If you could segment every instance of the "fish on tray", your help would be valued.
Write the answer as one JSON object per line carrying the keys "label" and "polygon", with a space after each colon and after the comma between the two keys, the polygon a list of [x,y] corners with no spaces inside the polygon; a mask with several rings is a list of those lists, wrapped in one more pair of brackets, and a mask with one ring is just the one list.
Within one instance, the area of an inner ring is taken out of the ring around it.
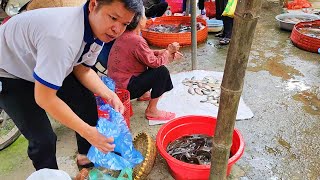
{"label": "fish on tray", "polygon": [[189,87],[188,89],[188,93],[192,95],[196,95],[205,96],[206,98],[202,100],[199,101],[202,103],[208,103],[212,104],[216,106],[219,106],[220,93],[221,91],[220,89],[221,81],[214,79],[214,77],[208,76],[205,77],[201,80],[197,80],[195,76],[194,76],[191,78],[190,79],[186,78],[182,81],[182,84]]}

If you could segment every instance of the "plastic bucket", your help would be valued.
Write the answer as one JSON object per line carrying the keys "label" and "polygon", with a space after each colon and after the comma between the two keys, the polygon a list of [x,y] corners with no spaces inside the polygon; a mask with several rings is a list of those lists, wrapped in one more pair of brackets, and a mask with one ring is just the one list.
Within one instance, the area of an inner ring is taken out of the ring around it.
{"label": "plastic bucket", "polygon": [[[176,159],[171,156],[166,152],[166,148],[169,143],[183,136],[195,134],[203,134],[213,136],[216,124],[216,118],[207,116],[183,116],[170,121],[166,124],[161,127],[157,135],[156,139],[156,143],[158,150],[160,154],[166,161],[169,167],[170,172],[173,177],[177,180],[208,180],[210,173],[210,165],[196,165],[183,162]],[[228,159],[228,164],[227,175],[229,175],[231,171],[232,165],[236,163],[240,158],[244,151],[244,140],[242,136],[239,131],[235,128],[233,135],[232,145],[231,150],[232,157]]]}

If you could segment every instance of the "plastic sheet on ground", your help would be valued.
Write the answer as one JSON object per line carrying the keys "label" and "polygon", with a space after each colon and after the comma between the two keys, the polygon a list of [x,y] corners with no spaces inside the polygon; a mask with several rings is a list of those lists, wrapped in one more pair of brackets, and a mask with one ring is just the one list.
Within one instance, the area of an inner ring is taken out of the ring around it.
{"label": "plastic sheet on ground", "polygon": [[[194,76],[198,80],[202,79],[206,76],[211,76],[218,80],[222,81],[223,76],[223,72],[219,72],[199,70],[195,70],[193,71],[183,72],[175,74],[171,74],[171,76],[174,88],[170,91],[164,94],[159,101],[158,105],[158,109],[172,112],[176,113],[176,117],[179,117],[187,115],[206,115],[210,116],[217,117],[218,111],[218,107],[212,104],[206,103],[202,103],[199,101],[205,99],[205,96],[201,96],[196,94],[192,95],[188,93],[188,87],[182,84],[182,81],[186,78],[190,78]],[[238,110],[236,118],[238,120],[251,119],[254,115],[250,109],[245,103],[241,97],[240,99]],[[149,120],[149,125],[163,124],[169,121],[161,120]]]}

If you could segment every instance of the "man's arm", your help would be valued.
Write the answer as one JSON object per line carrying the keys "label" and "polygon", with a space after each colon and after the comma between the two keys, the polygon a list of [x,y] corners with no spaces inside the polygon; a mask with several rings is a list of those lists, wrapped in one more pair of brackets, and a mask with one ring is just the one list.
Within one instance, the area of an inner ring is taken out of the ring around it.
{"label": "man's arm", "polygon": [[48,113],[56,120],[77,132],[91,144],[103,152],[106,153],[114,150],[114,145],[109,144],[113,142],[113,138],[107,138],[98,132],[96,128],[91,126],[86,123],[75,114],[68,105],[59,98],[56,94],[57,90],[52,89],[44,85],[37,81],[35,81],[35,90],[34,94],[36,103]]}
{"label": "man's arm", "polygon": [[96,73],[90,68],[82,65],[79,65],[74,68],[73,72],[74,74],[81,83],[92,92],[105,99],[106,99],[109,104],[117,111],[121,113],[125,112],[124,111],[124,107],[121,101],[116,94],[112,91],[104,84]]}

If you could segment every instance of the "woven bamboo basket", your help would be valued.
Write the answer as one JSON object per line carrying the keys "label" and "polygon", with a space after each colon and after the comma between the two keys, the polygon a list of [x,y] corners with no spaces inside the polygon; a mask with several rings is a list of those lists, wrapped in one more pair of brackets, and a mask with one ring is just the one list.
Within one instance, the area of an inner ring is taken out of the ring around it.
{"label": "woven bamboo basket", "polygon": [[[154,19],[156,20],[149,19],[147,22],[146,28],[142,31],[142,36],[146,39],[149,44],[154,46],[166,48],[169,44],[173,42],[177,42],[182,46],[187,46],[191,45],[191,32],[177,33],[162,33],[158,32],[150,31],[148,29],[151,25],[168,24],[172,24],[177,25],[191,22],[191,17],[187,16],[163,16],[165,17],[161,17]],[[197,18],[197,22],[200,22],[206,27],[202,29],[197,31],[197,43],[205,42],[207,38],[208,34],[208,29],[206,21],[200,18]]]}
{"label": "woven bamboo basket", "polygon": [[[155,141],[148,134],[144,133],[139,133],[134,139],[133,144],[134,142],[134,147],[140,152],[141,152],[144,158],[144,161],[138,165],[133,169],[133,179],[136,180],[142,180],[146,179],[146,178],[151,171],[153,167],[155,160],[157,151]],[[90,171],[90,169],[83,168],[77,175],[75,179],[76,180],[83,180],[87,179]],[[120,171],[109,170],[104,168],[97,168],[101,171],[106,174],[109,174],[114,177],[118,177],[120,173]]]}
{"label": "woven bamboo basket", "polygon": [[134,146],[137,150],[141,152],[144,158],[144,161],[138,165],[133,169],[133,174],[134,180],[142,180],[146,179],[146,178],[153,168],[156,157],[156,153],[157,153],[155,141],[149,135],[145,133],[139,133],[134,139]]}
{"label": "woven bamboo basket", "polygon": [[311,37],[303,34],[299,32],[299,28],[308,27],[319,27],[320,25],[320,20],[314,20],[316,21],[305,22],[301,22],[295,25],[292,31],[290,38],[293,44],[298,47],[304,50],[317,53],[319,48],[320,48],[320,39]]}
{"label": "woven bamboo basket", "polygon": [[65,7],[80,6],[86,2],[86,0],[32,0],[27,6],[27,11],[30,10],[42,8],[59,7]]}

